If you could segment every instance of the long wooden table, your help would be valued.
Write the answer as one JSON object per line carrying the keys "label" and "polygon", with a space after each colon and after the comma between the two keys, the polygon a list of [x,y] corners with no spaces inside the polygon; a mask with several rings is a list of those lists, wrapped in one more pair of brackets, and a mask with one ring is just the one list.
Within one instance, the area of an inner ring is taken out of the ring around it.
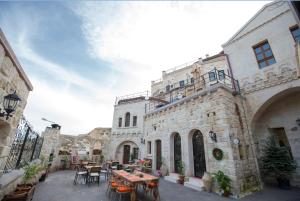
{"label": "long wooden table", "polygon": [[[137,195],[136,188],[138,184],[146,182],[157,181],[158,183],[159,178],[152,175],[148,174],[138,171],[134,171],[133,173],[129,173],[123,170],[113,170],[112,173],[117,176],[118,176],[128,182],[133,186],[135,190],[131,192],[131,201],[136,201],[137,199]],[[155,200],[157,200],[158,192],[155,191],[159,189],[156,189],[153,193]],[[143,175],[142,177],[139,175]]]}

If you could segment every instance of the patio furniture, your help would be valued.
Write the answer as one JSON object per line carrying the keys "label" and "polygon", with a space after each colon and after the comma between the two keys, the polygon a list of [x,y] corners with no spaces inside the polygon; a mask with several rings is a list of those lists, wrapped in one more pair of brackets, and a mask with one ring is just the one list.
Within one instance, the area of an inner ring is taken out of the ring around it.
{"label": "patio furniture", "polygon": [[100,177],[102,173],[103,175],[104,173],[105,180],[108,180],[108,173],[109,175],[108,165],[107,164],[103,164],[101,168]]}
{"label": "patio furniture", "polygon": [[151,196],[151,194],[155,197],[159,200],[160,200],[160,196],[158,186],[159,188],[159,180],[154,180],[150,182],[145,182],[145,192],[146,194],[150,193]]}
{"label": "patio furniture", "polygon": [[86,184],[87,182],[88,171],[84,168],[79,167],[81,166],[76,166],[76,171],[74,180],[74,184],[76,185],[78,181],[82,180],[82,178],[85,182]]}
{"label": "patio furniture", "polygon": [[[127,183],[134,189],[131,193],[131,201],[136,201],[137,199],[137,192],[136,194],[137,187],[139,184],[148,183],[154,181],[159,181],[159,178],[149,174],[143,173],[139,171],[136,171],[132,173],[129,173],[123,170],[113,170],[113,174],[120,177],[123,180]],[[157,194],[158,189],[158,185],[157,187],[157,190],[152,191],[155,200],[159,199],[158,198],[158,192]]]}
{"label": "patio furniture", "polygon": [[122,186],[118,186],[116,189],[116,193],[119,194],[119,201],[123,200],[122,199],[122,197],[124,194],[128,194],[132,195],[130,194],[134,191],[134,187],[133,187],[129,185],[121,185]]}
{"label": "patio furniture", "polygon": [[100,182],[100,177],[101,167],[99,166],[92,166],[88,172],[88,185],[92,182],[96,181],[95,180],[95,178],[98,183],[99,186]]}

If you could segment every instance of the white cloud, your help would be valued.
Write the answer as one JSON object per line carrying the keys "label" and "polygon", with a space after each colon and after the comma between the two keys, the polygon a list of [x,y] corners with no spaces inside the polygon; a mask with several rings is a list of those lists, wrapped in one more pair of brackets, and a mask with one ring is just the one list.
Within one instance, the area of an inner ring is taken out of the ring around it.
{"label": "white cloud", "polygon": [[[112,61],[125,60],[135,63],[139,63],[141,68],[150,68],[160,73],[160,71],[204,56],[206,53],[213,54],[217,53],[221,50],[221,44],[225,42],[253,15],[260,9],[265,2],[134,2],[120,3],[118,9],[111,11],[110,6],[104,7],[97,2],[90,2],[82,4],[75,10],[84,20],[83,31],[91,47],[92,53],[100,58]],[[101,19],[104,14],[107,14],[107,20],[104,24]],[[137,70],[132,68],[124,68],[124,71],[133,70]],[[148,76],[146,71],[142,76]],[[110,13],[114,11],[114,15]]]}
{"label": "white cloud", "polygon": [[[113,108],[115,97],[148,89],[151,81],[160,77],[162,71],[177,65],[194,60],[208,53],[212,55],[221,51],[221,45],[225,42],[262,7],[265,2],[81,2],[70,7],[82,18],[82,30],[88,43],[91,56],[108,61],[112,64],[115,74],[110,75],[110,81],[101,86],[96,80],[92,81],[73,71],[68,70],[54,61],[50,61],[33,51],[28,43],[31,30],[25,26],[24,31],[19,34],[17,45],[19,56],[28,61],[35,67],[40,68],[54,78],[50,83],[37,76],[29,76],[34,86],[34,90],[29,97],[25,113],[33,125],[39,130],[43,130],[47,123],[41,121],[42,116],[62,124],[62,133],[77,134],[86,132],[100,126],[111,126],[112,122]],[[54,80],[60,80],[63,84],[57,85]],[[81,88],[74,90],[74,86]]]}

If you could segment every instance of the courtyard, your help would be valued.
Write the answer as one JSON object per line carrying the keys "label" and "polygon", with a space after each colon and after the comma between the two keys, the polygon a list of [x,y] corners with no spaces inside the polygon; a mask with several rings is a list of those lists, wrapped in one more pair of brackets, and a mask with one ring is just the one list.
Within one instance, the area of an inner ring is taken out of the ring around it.
{"label": "courtyard", "polygon": [[[104,201],[113,200],[106,195],[107,182],[102,177],[99,186],[95,184],[88,186],[84,184],[73,185],[73,181],[75,173],[74,171],[65,170],[51,173],[44,182],[38,184],[34,194],[33,201]],[[235,200],[231,198],[224,198],[214,193],[202,192],[198,191],[173,183],[160,179],[159,194],[160,192],[161,201],[195,201],[199,200],[204,201],[212,201]],[[294,188],[291,190],[281,190],[275,187],[265,187],[263,191],[241,199],[239,200],[246,201],[300,201],[300,189]],[[138,193],[138,201],[147,201],[153,200],[149,197],[145,197],[142,193]],[[130,200],[129,196],[124,196],[123,200]]]}

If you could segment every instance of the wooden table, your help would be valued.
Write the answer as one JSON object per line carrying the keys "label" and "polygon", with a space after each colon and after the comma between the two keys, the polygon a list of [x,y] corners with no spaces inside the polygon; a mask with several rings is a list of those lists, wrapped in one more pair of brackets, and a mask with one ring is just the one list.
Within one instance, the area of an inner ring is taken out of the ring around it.
{"label": "wooden table", "polygon": [[[159,179],[159,178],[152,175],[148,174],[138,171],[134,171],[134,173],[129,173],[123,170],[113,170],[113,174],[118,176],[128,182],[133,186],[135,190],[131,192],[131,201],[136,201],[137,199],[136,186],[141,183],[154,181],[158,181]],[[157,200],[158,192],[156,190],[152,192],[156,201]],[[140,175],[144,175],[142,177],[138,176]]]}

